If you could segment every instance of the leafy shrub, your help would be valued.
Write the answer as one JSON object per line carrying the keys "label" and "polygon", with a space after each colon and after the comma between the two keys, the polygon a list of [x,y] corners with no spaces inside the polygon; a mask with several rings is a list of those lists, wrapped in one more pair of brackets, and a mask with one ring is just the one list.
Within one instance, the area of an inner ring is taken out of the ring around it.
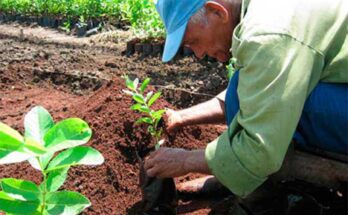
{"label": "leafy shrub", "polygon": [[71,19],[77,19],[82,16],[87,20],[91,18],[104,19],[118,19],[129,23],[139,37],[162,37],[164,34],[164,27],[158,14],[157,14],[153,0],[0,0],[0,11],[9,14],[32,15],[44,15],[65,17]]}
{"label": "leafy shrub", "polygon": [[70,191],[58,191],[66,180],[68,171],[71,166],[82,165],[98,165],[104,162],[103,156],[96,150],[90,147],[81,146],[90,140],[92,132],[87,123],[80,119],[76,118],[66,119],[55,124],[50,114],[43,107],[37,106],[30,111],[25,117],[24,123],[25,133],[23,136],[15,130],[0,122],[0,164],[5,164],[29,161],[32,167],[42,172],[42,182],[39,186],[32,182],[13,178],[4,178],[0,180],[0,210],[10,214],[20,215],[27,214],[55,214],[78,214],[86,208],[90,206],[90,202],[86,197],[79,193]]}

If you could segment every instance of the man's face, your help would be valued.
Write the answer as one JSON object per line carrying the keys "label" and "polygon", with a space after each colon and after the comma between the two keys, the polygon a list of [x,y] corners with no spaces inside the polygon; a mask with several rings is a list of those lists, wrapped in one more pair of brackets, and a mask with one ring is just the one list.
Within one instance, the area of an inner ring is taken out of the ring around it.
{"label": "man's face", "polygon": [[207,55],[216,59],[222,62],[227,62],[230,58],[230,52],[232,37],[232,30],[228,23],[221,23],[221,20],[213,18],[208,16],[206,23],[193,23],[189,22],[186,31],[183,41],[183,45],[192,49],[196,56],[200,59]]}

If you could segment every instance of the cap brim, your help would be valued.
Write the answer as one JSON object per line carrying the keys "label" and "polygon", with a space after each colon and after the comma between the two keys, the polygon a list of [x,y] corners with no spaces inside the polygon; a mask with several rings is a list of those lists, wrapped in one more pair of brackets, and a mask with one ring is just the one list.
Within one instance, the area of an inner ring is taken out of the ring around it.
{"label": "cap brim", "polygon": [[176,54],[180,47],[186,30],[187,23],[185,23],[179,28],[175,31],[167,35],[162,60],[163,62],[167,62],[171,60]]}

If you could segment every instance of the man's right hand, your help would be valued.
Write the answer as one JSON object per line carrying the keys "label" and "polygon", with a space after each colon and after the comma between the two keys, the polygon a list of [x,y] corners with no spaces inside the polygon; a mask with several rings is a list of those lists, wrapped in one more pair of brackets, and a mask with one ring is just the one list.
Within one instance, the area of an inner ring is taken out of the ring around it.
{"label": "man's right hand", "polygon": [[167,127],[166,129],[169,134],[173,134],[174,133],[182,127],[183,127],[183,119],[179,112],[171,109],[167,109],[166,111]]}

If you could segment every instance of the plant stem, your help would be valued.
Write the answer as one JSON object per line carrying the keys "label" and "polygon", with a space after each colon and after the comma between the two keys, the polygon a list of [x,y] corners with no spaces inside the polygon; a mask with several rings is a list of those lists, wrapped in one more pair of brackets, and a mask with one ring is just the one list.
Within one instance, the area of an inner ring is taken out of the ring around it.
{"label": "plant stem", "polygon": [[42,206],[41,213],[42,215],[46,207],[46,200],[47,188],[46,184],[47,176],[45,171],[42,171],[43,177],[43,185],[42,200]]}
{"label": "plant stem", "polygon": [[41,214],[43,214],[45,210],[46,206],[46,201],[47,187],[46,183],[47,177],[47,175],[45,171],[44,170],[43,166],[39,157],[37,157],[37,161],[38,161],[40,166],[41,172],[43,176],[43,182],[42,180],[43,187],[43,191],[41,192],[42,196],[42,203]]}

